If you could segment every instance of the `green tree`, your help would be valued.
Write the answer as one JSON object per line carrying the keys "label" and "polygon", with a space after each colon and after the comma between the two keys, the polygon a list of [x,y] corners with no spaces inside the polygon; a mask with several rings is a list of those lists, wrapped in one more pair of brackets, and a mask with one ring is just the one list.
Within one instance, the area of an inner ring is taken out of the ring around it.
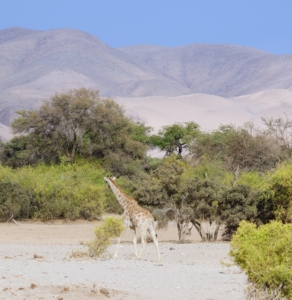
{"label": "green tree", "polygon": [[166,151],[166,156],[167,156],[175,152],[179,155],[183,155],[182,154],[183,149],[187,149],[192,141],[196,138],[199,132],[199,124],[192,122],[188,122],[184,124],[186,125],[180,124],[176,124],[169,126],[164,126],[162,130],[159,131],[157,135],[151,135],[150,141],[153,146],[158,146],[162,150]]}
{"label": "green tree", "polygon": [[20,111],[17,113],[21,116],[13,121],[11,125],[14,134],[31,134],[36,136],[40,136],[61,156],[65,153],[70,161],[74,162],[76,152],[80,147],[84,145],[86,136],[89,132],[91,128],[89,123],[91,118],[92,112],[94,112],[101,101],[98,91],[84,89],[72,90],[65,94],[55,94],[50,101],[45,101],[38,111]]}
{"label": "green tree", "polygon": [[208,178],[201,178],[197,177],[189,178],[185,181],[184,187],[187,197],[185,200],[188,206],[192,208],[191,220],[190,220],[193,225],[197,230],[203,240],[207,240],[212,241],[217,240],[219,230],[221,225],[220,212],[218,208],[218,198],[220,197],[221,189],[219,183],[215,180]]}
{"label": "green tree", "polygon": [[176,156],[170,156],[164,160],[163,164],[158,167],[148,175],[146,174],[137,180],[131,181],[131,192],[140,205],[147,206],[151,209],[154,215],[160,222],[160,226],[166,226],[168,220],[175,220],[177,224],[179,239],[182,242],[185,238],[190,217],[190,216],[184,204],[184,199],[185,195],[181,193],[182,191],[182,175],[184,172],[185,165],[181,160],[177,160]]}
{"label": "green tree", "polygon": [[240,221],[244,220],[251,221],[255,221],[258,215],[258,211],[259,193],[253,190],[250,186],[244,185],[238,185],[224,191],[219,199],[219,203],[218,204],[220,212],[220,217],[221,221],[225,223],[225,227],[224,236],[228,241],[237,229]]}
{"label": "green tree", "polygon": [[[217,208],[218,187],[215,182],[209,179],[201,179],[197,177],[190,178],[186,175],[187,165],[182,160],[178,160],[176,156],[171,155],[163,161],[163,164],[158,167],[148,175],[136,182],[132,183],[132,192],[135,199],[142,205],[150,207],[154,215],[159,222],[160,226],[166,226],[169,220],[175,220],[177,225],[179,239],[182,243],[191,231],[191,222],[195,227],[203,239],[216,240],[220,224],[218,223]],[[205,223],[211,224],[211,226],[205,226]]]}
{"label": "green tree", "polygon": [[292,140],[292,121],[287,118],[287,115],[285,119],[281,118],[262,118],[262,120],[267,129],[266,130],[267,134],[276,140],[277,142],[289,156],[291,156]]}
{"label": "green tree", "polygon": [[[7,147],[13,148],[12,158],[7,150],[2,157],[2,161],[8,161],[13,162],[15,157],[19,165],[22,157],[25,161],[21,164],[44,161],[45,163],[60,162],[62,158],[66,157],[72,164],[77,154],[86,157],[94,157],[102,159],[104,164],[108,170],[116,175],[134,175],[138,170],[142,170],[146,155],[149,131],[150,129],[143,124],[134,122],[125,116],[123,108],[111,99],[102,99],[97,91],[81,88],[83,89],[72,90],[64,94],[55,94],[49,101],[45,101],[38,111],[22,111],[18,112],[20,117],[14,120],[11,126],[15,134],[24,134],[25,136],[12,141]],[[15,143],[18,145],[22,143],[21,147],[16,147]]]}
{"label": "green tree", "polygon": [[59,157],[57,151],[52,146],[39,136],[29,135],[19,135],[21,136],[16,136],[2,146],[0,150],[0,160],[3,165],[10,166],[16,168],[27,165],[35,165],[42,162],[47,163],[55,163],[59,162]]}
{"label": "green tree", "polygon": [[225,125],[220,126],[218,130],[216,130],[211,133],[203,133],[198,136],[197,143],[192,144],[191,151],[196,154],[195,160],[198,157],[207,157],[207,159],[215,161],[221,161],[227,170],[233,173],[234,175],[233,185],[235,185],[238,175],[238,169],[242,171],[256,171],[263,172],[275,167],[278,162],[286,157],[277,141],[274,137],[268,135],[263,131],[257,128],[251,123],[247,123],[243,126]]}

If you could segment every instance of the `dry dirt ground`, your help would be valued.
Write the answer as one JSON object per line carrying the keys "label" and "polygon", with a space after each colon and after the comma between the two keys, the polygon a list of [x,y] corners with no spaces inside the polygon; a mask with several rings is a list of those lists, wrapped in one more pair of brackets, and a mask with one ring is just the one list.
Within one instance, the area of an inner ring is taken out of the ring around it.
{"label": "dry dirt ground", "polygon": [[[167,230],[157,232],[160,243],[162,261],[158,263],[154,245],[149,242],[140,261],[134,257],[131,236],[127,234],[119,250],[119,255],[117,259],[72,258],[72,254],[78,250],[86,250],[85,243],[94,239],[93,230],[99,223],[82,221],[70,223],[57,221],[52,224],[45,224],[38,222],[20,222],[16,225],[12,223],[0,223],[0,300],[15,299],[56,299],[60,300],[79,299],[146,300],[182,299],[211,300],[235,300],[244,299],[245,275],[235,266],[225,265],[230,261],[228,256],[229,244],[224,242],[210,243],[201,243],[195,233],[190,237],[191,243],[185,244],[176,244],[177,236],[175,225],[171,223]],[[113,254],[115,245],[111,245],[109,252]]]}

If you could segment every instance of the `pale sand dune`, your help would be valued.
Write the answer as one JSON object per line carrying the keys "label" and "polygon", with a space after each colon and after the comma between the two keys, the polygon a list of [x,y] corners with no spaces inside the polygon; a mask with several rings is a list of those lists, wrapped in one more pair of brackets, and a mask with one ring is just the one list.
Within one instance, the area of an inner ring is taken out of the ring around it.
{"label": "pale sand dune", "polygon": [[1,123],[0,124],[0,140],[5,141],[6,141],[12,138],[13,136],[12,132],[11,131],[10,127],[7,126]]}
{"label": "pale sand dune", "polygon": [[292,91],[291,91],[287,89],[274,89],[276,90],[271,90],[263,91],[256,93],[248,95],[243,95],[238,97],[232,98],[234,99],[239,103],[247,106],[253,111],[257,113],[260,113],[265,110],[268,109],[272,108],[277,107],[282,104],[285,104],[292,105]]}
{"label": "pale sand dune", "polygon": [[[232,100],[217,96],[204,94],[194,94],[190,95],[173,97],[161,97],[157,96],[138,98],[123,98],[119,97],[115,98],[116,101],[124,106],[127,112],[135,111],[136,115],[142,120],[154,128],[156,131],[164,125],[169,125],[178,122],[196,121],[203,129],[213,129],[222,124],[234,123],[239,125],[243,123],[244,121],[252,118],[252,114],[244,107]],[[155,118],[155,122],[153,122],[153,118]],[[154,115],[152,119],[152,114]]]}
{"label": "pale sand dune", "polygon": [[202,129],[212,130],[217,128],[221,124],[230,124],[241,125],[246,122],[253,121],[260,126],[262,117],[285,117],[286,113],[288,117],[292,118],[292,91],[284,89],[277,89],[231,98],[225,98],[213,95],[205,94],[195,94],[173,97],[163,97],[159,96],[145,97],[133,97],[129,98],[121,97],[116,97],[115,100],[124,106],[128,114],[146,122],[147,125],[152,126],[157,132],[162,126],[172,124],[176,122],[181,123],[189,121],[194,121],[198,123]]}

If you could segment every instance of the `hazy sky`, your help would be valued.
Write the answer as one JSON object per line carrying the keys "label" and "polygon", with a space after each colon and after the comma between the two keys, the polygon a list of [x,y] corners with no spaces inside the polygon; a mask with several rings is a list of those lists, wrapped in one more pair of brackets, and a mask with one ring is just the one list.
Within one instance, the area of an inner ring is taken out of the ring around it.
{"label": "hazy sky", "polygon": [[179,46],[198,43],[235,44],[253,47],[277,54],[292,54],[292,0],[0,0],[0,29],[12,27],[22,27],[31,29],[44,30],[56,28],[73,28],[83,30],[96,36],[106,43],[113,47],[117,47],[140,44],[153,44],[167,46]]}

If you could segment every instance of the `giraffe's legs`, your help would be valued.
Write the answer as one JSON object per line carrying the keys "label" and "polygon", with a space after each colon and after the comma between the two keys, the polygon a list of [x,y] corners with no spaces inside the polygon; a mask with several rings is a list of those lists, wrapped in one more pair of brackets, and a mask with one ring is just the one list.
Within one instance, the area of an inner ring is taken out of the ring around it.
{"label": "giraffe's legs", "polygon": [[141,241],[141,249],[139,254],[138,257],[140,259],[143,252],[146,246],[146,241],[147,231],[141,230],[140,229]]}
{"label": "giraffe's legs", "polygon": [[159,262],[160,261],[161,261],[160,253],[159,248],[158,241],[156,237],[156,234],[154,228],[153,223],[151,223],[148,229],[149,232],[151,236],[156,247],[157,254]]}
{"label": "giraffe's legs", "polygon": [[136,257],[138,257],[137,248],[137,243],[136,228],[134,227],[130,227],[131,230],[133,235],[133,241],[135,253]]}
{"label": "giraffe's legs", "polygon": [[126,230],[124,230],[118,238],[117,240],[116,251],[115,249],[114,259],[116,259],[118,254],[119,247],[121,239],[123,236]]}

